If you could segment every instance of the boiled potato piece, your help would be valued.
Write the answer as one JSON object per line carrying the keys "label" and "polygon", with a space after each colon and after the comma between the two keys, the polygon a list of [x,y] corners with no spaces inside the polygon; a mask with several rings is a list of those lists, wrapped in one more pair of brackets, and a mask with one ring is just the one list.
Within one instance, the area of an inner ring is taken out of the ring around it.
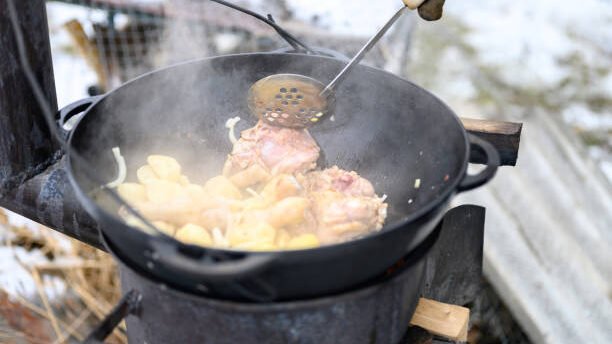
{"label": "boiled potato piece", "polygon": [[263,197],[252,197],[242,201],[242,208],[245,210],[252,210],[263,209],[267,208],[270,204],[268,200]]}
{"label": "boiled potato piece", "polygon": [[177,183],[164,180],[154,180],[146,184],[145,187],[148,200],[155,203],[163,203],[171,201],[182,196],[186,196],[187,192]]}
{"label": "boiled potato piece", "polygon": [[211,237],[209,233],[204,228],[194,224],[188,223],[182,227],[177,230],[175,238],[180,241],[187,244],[193,244],[203,246],[210,246],[213,242]]}
{"label": "boiled potato piece", "polygon": [[236,173],[230,178],[231,182],[235,184],[238,188],[245,188],[259,183],[264,182],[270,178],[270,174],[261,166],[256,164],[251,166],[246,169]]}
{"label": "boiled potato piece", "polygon": [[147,201],[147,196],[145,187],[143,185],[136,183],[124,183],[117,186],[117,191],[121,197],[129,203],[133,205]]}
{"label": "boiled potato piece", "polygon": [[261,192],[261,196],[265,197],[273,202],[289,197],[299,195],[302,189],[296,178],[290,175],[286,174],[282,174],[275,177],[267,183]]}
{"label": "boiled potato piece", "polygon": [[191,198],[196,199],[207,197],[203,187],[199,185],[195,184],[189,184],[185,186],[185,189]]}
{"label": "boiled potato piece", "polygon": [[155,222],[150,222],[161,231],[166,234],[170,236],[174,236],[176,229],[175,231],[175,227],[170,224],[166,222],[160,221],[153,221]]}
{"label": "boiled potato piece", "polygon": [[137,178],[140,183],[145,185],[151,182],[151,181],[158,180],[159,178],[155,173],[152,168],[148,165],[144,165],[137,170]]}
{"label": "boiled potato piece", "polygon": [[304,221],[307,209],[309,205],[308,199],[300,197],[288,197],[274,204],[269,210],[267,214],[267,222],[274,227],[279,228],[289,226],[296,225]]}
{"label": "boiled potato piece", "polygon": [[320,242],[316,235],[312,234],[305,234],[292,238],[287,244],[287,248],[292,249],[303,249],[316,247],[320,246]]}
{"label": "boiled potato piece", "polygon": [[150,155],[147,159],[148,164],[159,178],[165,180],[178,182],[181,178],[181,167],[177,160],[171,157],[162,155]]}
{"label": "boiled potato piece", "polygon": [[280,229],[277,233],[276,240],[276,244],[280,249],[285,248],[291,239],[291,237],[289,233],[285,230],[284,229]]}
{"label": "boiled potato piece", "polygon": [[208,194],[212,196],[227,198],[232,199],[240,199],[242,196],[240,191],[229,179],[224,176],[217,176],[207,181],[204,187],[204,191]]}
{"label": "boiled potato piece", "polygon": [[125,223],[129,226],[131,226],[139,229],[146,233],[153,235],[156,235],[157,233],[139,219],[134,216],[130,215],[128,215],[124,217],[124,219]]}
{"label": "boiled potato piece", "polygon": [[190,185],[190,182],[188,177],[184,175],[181,175],[178,181],[180,185],[186,186]]}
{"label": "boiled potato piece", "polygon": [[262,222],[248,226],[236,226],[229,229],[226,235],[230,245],[233,246],[249,243],[259,243],[263,245],[265,243],[274,244],[276,233],[276,229],[270,225],[264,222]]}

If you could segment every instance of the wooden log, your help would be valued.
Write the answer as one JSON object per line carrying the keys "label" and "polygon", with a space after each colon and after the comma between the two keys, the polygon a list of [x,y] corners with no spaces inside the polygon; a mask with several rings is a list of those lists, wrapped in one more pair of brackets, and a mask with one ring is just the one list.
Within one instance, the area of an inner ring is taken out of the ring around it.
{"label": "wooden log", "polygon": [[410,325],[422,328],[433,334],[449,339],[463,342],[467,342],[467,336],[470,312],[468,308],[443,303],[432,300],[421,298],[418,303],[417,308],[410,322]]}
{"label": "wooden log", "polygon": [[[516,166],[520,142],[520,138],[522,129],[522,123],[507,122],[499,121],[480,120],[467,118],[461,118],[462,123],[467,131],[491,143],[498,151],[500,155],[502,165]],[[485,163],[486,159],[479,151],[472,150],[470,162],[475,163]]]}

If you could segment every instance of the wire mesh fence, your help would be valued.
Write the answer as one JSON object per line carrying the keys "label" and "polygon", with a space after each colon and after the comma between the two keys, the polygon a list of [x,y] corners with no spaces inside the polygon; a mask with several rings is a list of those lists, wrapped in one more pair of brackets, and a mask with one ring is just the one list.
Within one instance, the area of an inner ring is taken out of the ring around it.
{"label": "wire mesh fence", "polygon": [[[154,69],[187,60],[218,54],[234,53],[248,51],[256,45],[261,45],[262,34],[271,33],[265,24],[236,11],[210,1],[188,0],[159,1],[151,0],[63,0],[58,2],[73,5],[80,10],[80,14],[64,22],[64,27],[70,35],[77,51],[86,61],[96,74],[98,92],[109,90],[128,80]],[[279,43],[271,43],[271,49]]]}

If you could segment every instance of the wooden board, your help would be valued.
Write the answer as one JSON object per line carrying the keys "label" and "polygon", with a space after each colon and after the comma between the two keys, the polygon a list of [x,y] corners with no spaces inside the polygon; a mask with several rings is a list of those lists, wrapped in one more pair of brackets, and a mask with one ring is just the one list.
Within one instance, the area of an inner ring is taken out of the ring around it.
{"label": "wooden board", "polygon": [[463,342],[467,341],[467,336],[470,312],[468,308],[447,304],[432,300],[421,298],[418,303],[417,308],[411,320],[410,325],[422,328],[433,334],[449,339]]}
{"label": "wooden board", "polygon": [[[506,165],[515,166],[517,161],[522,129],[522,124],[518,123],[498,121],[481,120],[466,118],[461,118],[462,123],[467,131],[491,143],[499,151],[502,165]],[[485,157],[474,149],[471,153],[470,163],[485,163]]]}

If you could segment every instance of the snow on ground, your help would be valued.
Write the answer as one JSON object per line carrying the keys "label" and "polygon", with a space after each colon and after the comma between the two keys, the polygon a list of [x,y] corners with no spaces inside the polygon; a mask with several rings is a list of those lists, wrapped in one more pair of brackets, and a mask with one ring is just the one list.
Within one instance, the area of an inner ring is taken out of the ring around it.
{"label": "snow on ground", "polygon": [[[26,266],[35,264],[48,262],[48,259],[42,254],[40,250],[27,251],[21,247],[0,247],[0,288],[12,297],[16,297],[18,295],[27,299],[32,299],[38,295],[37,287],[31,274],[22,264]],[[45,293],[49,299],[53,299],[64,294],[66,287],[62,280],[56,277],[44,276],[43,281]]]}
{"label": "snow on ground", "polygon": [[[479,50],[479,58],[488,65],[503,67],[504,77],[510,81],[533,84],[534,86],[554,84],[562,80],[569,71],[557,63],[559,59],[574,53],[584,54],[586,59],[596,59],[601,56],[587,47],[592,45],[606,53],[612,53],[612,31],[609,26],[612,22],[612,5],[609,1],[595,0],[584,0],[572,6],[556,0],[542,0],[523,2],[508,0],[483,1],[469,0],[461,1],[448,1],[447,13],[459,18],[472,29],[467,40]],[[612,94],[612,89],[608,89],[609,94]]]}
{"label": "snow on ground", "polygon": [[[35,299],[39,294],[34,280],[30,272],[25,268],[36,264],[48,263],[49,259],[39,250],[34,250],[28,251],[21,247],[14,246],[10,247],[0,245],[0,289],[7,293],[12,297],[20,296],[29,299]],[[69,250],[71,243],[64,236],[59,233],[47,231],[40,226],[32,221],[12,212],[2,209],[7,216],[10,224],[15,227],[25,227],[32,232],[33,238],[44,234],[50,236],[63,250]],[[45,293],[49,299],[54,299],[64,294],[66,287],[60,278],[48,276],[43,276],[43,282]],[[0,223],[0,242],[10,241],[14,234],[4,225]]]}

